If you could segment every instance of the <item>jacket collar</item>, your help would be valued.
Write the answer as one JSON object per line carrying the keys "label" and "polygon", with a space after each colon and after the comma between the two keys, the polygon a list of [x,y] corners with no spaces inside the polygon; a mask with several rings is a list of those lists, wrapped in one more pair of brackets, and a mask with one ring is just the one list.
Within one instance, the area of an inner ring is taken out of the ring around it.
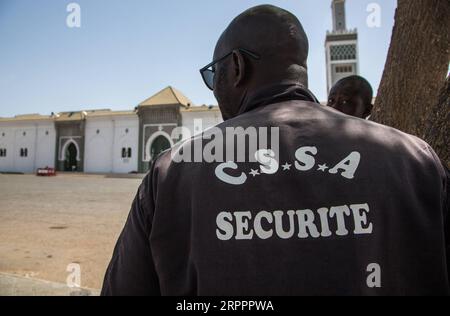
{"label": "jacket collar", "polygon": [[307,101],[315,103],[319,103],[319,102],[312,92],[302,85],[298,83],[288,82],[281,82],[283,83],[274,84],[263,87],[250,95],[246,95],[243,99],[238,115],[251,111],[257,108],[271,104],[293,100],[298,100]]}

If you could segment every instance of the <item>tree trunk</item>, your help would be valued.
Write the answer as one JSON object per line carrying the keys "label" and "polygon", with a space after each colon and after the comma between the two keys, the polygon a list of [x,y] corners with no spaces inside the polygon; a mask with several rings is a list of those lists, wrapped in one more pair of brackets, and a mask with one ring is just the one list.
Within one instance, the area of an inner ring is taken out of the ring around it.
{"label": "tree trunk", "polygon": [[[398,0],[392,39],[381,83],[379,88],[373,115],[371,119],[377,122],[394,127],[411,134],[417,135],[433,145],[438,154],[448,166],[448,131],[449,127],[448,84],[445,85],[450,56],[449,48],[450,34],[450,0]],[[439,99],[441,87],[446,86],[440,104]],[[437,126],[433,126],[437,120]]]}
{"label": "tree trunk", "polygon": [[450,117],[450,76],[446,82],[444,88],[442,89],[438,104],[434,108],[428,118],[425,126],[425,130],[423,138],[433,147],[445,165],[450,169],[450,147],[449,143],[450,137],[450,131],[449,127]]}

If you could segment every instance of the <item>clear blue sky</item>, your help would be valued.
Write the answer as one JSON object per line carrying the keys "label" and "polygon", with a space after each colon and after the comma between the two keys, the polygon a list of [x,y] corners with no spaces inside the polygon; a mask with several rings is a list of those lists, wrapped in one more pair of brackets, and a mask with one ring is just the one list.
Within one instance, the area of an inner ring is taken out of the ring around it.
{"label": "clear blue sky", "polygon": [[[269,3],[288,9],[299,17],[309,37],[310,43],[309,72],[311,90],[322,100],[326,100],[324,40],[326,30],[331,28],[331,0],[280,0],[276,1],[240,0],[144,0],[0,0],[0,117],[11,116],[18,114],[33,113],[47,114],[54,112],[96,108],[131,109],[140,102],[170,84],[181,90],[196,104],[216,104],[213,94],[205,87],[197,70],[210,61],[217,38],[232,19],[243,10],[255,5]],[[347,26],[359,28],[360,71],[377,90],[382,75],[391,35],[396,4],[396,0],[347,0]],[[66,6],[73,1],[81,5],[81,28],[67,28],[66,23]],[[369,28],[366,24],[368,3],[377,2],[382,8],[382,22],[380,28]]]}

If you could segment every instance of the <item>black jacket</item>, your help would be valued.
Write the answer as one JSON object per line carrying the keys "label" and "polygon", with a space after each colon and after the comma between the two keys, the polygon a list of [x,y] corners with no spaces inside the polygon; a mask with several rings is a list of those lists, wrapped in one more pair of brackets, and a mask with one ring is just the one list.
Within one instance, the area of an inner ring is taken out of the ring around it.
{"label": "black jacket", "polygon": [[[214,163],[173,162],[174,148],[157,159],[139,189],[124,229],[118,241],[104,280],[102,295],[391,295],[450,294],[446,253],[449,252],[447,178],[445,171],[432,149],[422,140],[385,126],[344,115],[332,109],[319,105],[306,90],[294,85],[281,85],[265,88],[245,101],[240,115],[219,125],[218,130],[225,132],[227,127],[278,127],[280,141],[274,164],[267,169],[258,162]],[[194,138],[182,147],[192,145]]]}

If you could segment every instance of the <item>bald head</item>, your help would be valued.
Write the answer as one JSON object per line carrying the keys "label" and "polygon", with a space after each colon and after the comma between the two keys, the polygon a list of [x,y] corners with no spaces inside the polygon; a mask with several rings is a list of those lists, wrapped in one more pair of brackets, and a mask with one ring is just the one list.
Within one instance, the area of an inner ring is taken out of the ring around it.
{"label": "bald head", "polygon": [[[217,64],[215,69],[216,75],[214,92],[218,101],[225,119],[235,115],[243,95],[247,94],[263,86],[288,80],[302,85],[306,87],[308,83],[307,76],[308,39],[300,22],[293,14],[283,9],[270,5],[262,5],[248,9],[235,18],[222,34],[216,46],[214,54],[214,61],[232,52],[232,56]],[[256,54],[261,58],[255,60],[239,50],[244,49]]]}
{"label": "bald head", "polygon": [[262,5],[246,10],[234,19],[223,33],[218,42],[216,50],[223,52],[229,51],[238,48],[245,48],[260,54],[263,60],[276,60],[284,65],[296,64],[306,68],[309,47],[307,37],[299,20],[291,13],[283,9],[270,5]]}

